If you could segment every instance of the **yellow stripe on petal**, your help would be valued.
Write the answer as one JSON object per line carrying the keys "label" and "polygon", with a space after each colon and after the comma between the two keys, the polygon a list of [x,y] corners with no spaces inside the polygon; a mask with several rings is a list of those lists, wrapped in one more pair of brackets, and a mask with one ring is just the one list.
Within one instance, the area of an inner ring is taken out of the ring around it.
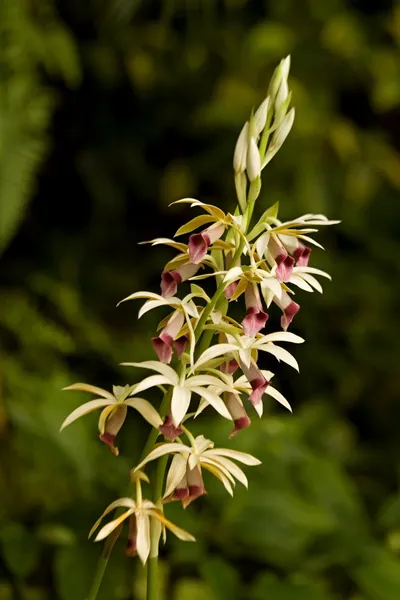
{"label": "yellow stripe on petal", "polygon": [[76,409],[66,418],[61,426],[60,431],[62,430],[76,420],[81,417],[100,408],[111,405],[111,409],[116,403],[115,397],[111,400],[105,399],[96,399],[88,402],[82,405]]}

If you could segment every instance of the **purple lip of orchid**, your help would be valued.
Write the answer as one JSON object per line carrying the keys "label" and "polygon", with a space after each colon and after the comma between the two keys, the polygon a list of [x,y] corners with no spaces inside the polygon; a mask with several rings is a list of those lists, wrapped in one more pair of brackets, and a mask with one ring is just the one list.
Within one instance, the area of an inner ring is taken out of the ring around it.
{"label": "purple lip of orchid", "polygon": [[250,384],[253,390],[249,397],[249,399],[254,406],[260,403],[263,395],[266,389],[270,383],[263,375],[257,377],[250,381]]}
{"label": "purple lip of orchid", "polygon": [[292,274],[295,261],[292,257],[287,254],[280,254],[274,259],[277,265],[276,274],[279,281],[284,282],[289,281]]}
{"label": "purple lip of orchid", "polygon": [[303,244],[299,244],[298,248],[293,252],[293,256],[296,261],[296,266],[302,267],[303,266],[308,266],[309,259],[312,251],[309,247]]}
{"label": "purple lip of orchid", "polygon": [[300,309],[300,305],[296,303],[292,300],[284,309],[284,313],[281,318],[281,323],[282,329],[287,330],[292,321],[294,317]]}
{"label": "purple lip of orchid", "polygon": [[174,442],[176,438],[180,436],[183,432],[180,426],[175,427],[171,415],[166,415],[164,422],[159,428],[159,430],[164,436],[168,441]]}
{"label": "purple lip of orchid", "polygon": [[99,434],[99,439],[110,448],[111,452],[116,456],[118,456],[119,452],[118,450],[119,449],[114,446],[114,442],[116,437],[117,436],[106,432],[102,434]]}
{"label": "purple lip of orchid", "polygon": [[248,427],[251,425],[251,421],[249,417],[246,415],[244,416],[234,420],[234,428],[229,436],[230,439],[234,437],[239,431]]}
{"label": "purple lip of orchid", "polygon": [[207,253],[208,248],[211,243],[210,236],[203,232],[198,234],[193,234],[189,237],[189,241],[188,245],[189,249],[189,258],[193,264],[199,264],[203,260]]}
{"label": "purple lip of orchid", "polygon": [[180,274],[175,270],[171,271],[166,270],[162,272],[161,281],[161,292],[163,297],[167,298],[176,295],[178,285],[182,282],[182,278]]}
{"label": "purple lip of orchid", "polygon": [[239,281],[234,281],[231,283],[225,288],[224,293],[225,297],[228,299],[230,299],[233,295],[234,294],[239,283]]}
{"label": "purple lip of orchid", "polygon": [[189,338],[188,335],[184,335],[173,341],[173,346],[177,356],[179,360],[182,354],[186,349],[189,342]]}
{"label": "purple lip of orchid", "polygon": [[173,337],[164,334],[164,336],[152,337],[152,343],[155,351],[159,360],[166,364],[170,364],[172,357],[172,350],[171,345],[173,341]]}
{"label": "purple lip of orchid", "polygon": [[247,311],[246,317],[243,319],[242,324],[244,331],[246,335],[254,337],[260,330],[264,328],[267,321],[268,321],[269,315],[262,310],[260,310],[256,307],[250,307]]}

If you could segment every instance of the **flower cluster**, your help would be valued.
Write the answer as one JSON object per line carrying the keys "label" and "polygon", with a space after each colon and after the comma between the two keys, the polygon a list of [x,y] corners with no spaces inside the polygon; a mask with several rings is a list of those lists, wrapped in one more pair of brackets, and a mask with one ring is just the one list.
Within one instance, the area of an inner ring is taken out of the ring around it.
{"label": "flower cluster", "polygon": [[[235,147],[233,165],[238,204],[234,213],[225,213],[219,208],[192,198],[181,199],[178,203],[189,204],[202,212],[177,230],[174,239],[158,238],[149,242],[153,245],[163,244],[176,250],[177,254],[165,266],[161,275],[160,293],[136,291],[122,301],[145,300],[139,311],[139,318],[153,310],[167,310],[152,340],[156,360],[122,363],[126,366],[151,372],[137,384],[114,388],[112,393],[91,385],[79,383],[65,388],[92,393],[96,397],[73,411],[63,423],[62,428],[91,411],[102,409],[99,421],[99,437],[116,456],[115,437],[125,421],[128,406],[134,408],[152,427],[150,450],[132,471],[136,493],[111,503],[94,527],[91,534],[110,512],[121,507],[127,510],[100,529],[95,540],[102,540],[128,521],[128,556],[137,554],[144,564],[150,554],[156,556],[161,532],[168,528],[182,540],[194,540],[192,536],[166,520],[163,511],[164,504],[180,500],[184,508],[207,492],[202,472],[207,471],[216,477],[231,495],[237,480],[247,487],[247,478],[234,460],[253,467],[260,462],[250,455],[227,448],[214,448],[214,444],[202,435],[194,437],[188,427],[188,420],[199,416],[204,410],[211,409],[233,424],[230,438],[251,425],[251,410],[261,418],[264,398],[272,398],[291,411],[290,404],[272,383],[273,373],[260,367],[259,353],[266,353],[267,359],[278,360],[298,370],[297,360],[282,344],[299,344],[304,340],[288,330],[301,305],[294,300],[296,287],[306,292],[323,291],[318,277],[330,278],[328,274],[309,265],[312,246],[322,247],[311,237],[320,227],[337,223],[321,215],[307,214],[290,221],[279,221],[277,203],[270,207],[252,224],[254,206],[260,194],[262,171],[281,147],[294,123],[294,108],[290,108],[291,95],[288,85],[289,57],[282,61],[274,73],[265,99],[242,129]],[[142,485],[150,482],[143,469],[162,457],[167,457],[169,462],[167,474],[162,468],[157,471],[163,492],[153,501],[142,499]],[[162,407],[159,412],[141,395],[154,387],[163,398]],[[279,331],[267,332],[269,313],[276,305],[281,313]],[[244,298],[240,323],[229,315],[230,305]],[[216,292],[211,298],[198,282],[211,277],[216,281]],[[177,295],[186,280],[188,288],[182,298]],[[187,244],[175,239],[188,234]],[[156,443],[159,434],[165,441]]]}

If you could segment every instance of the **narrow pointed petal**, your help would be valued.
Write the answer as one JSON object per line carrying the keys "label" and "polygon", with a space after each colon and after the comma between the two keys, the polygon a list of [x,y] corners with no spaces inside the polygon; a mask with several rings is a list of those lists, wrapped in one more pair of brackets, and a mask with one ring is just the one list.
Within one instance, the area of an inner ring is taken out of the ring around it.
{"label": "narrow pointed petal", "polygon": [[136,507],[135,501],[128,497],[123,497],[116,500],[109,505],[105,510],[100,517],[93,526],[89,533],[89,539],[98,527],[105,516],[116,509],[122,507],[132,509],[133,512]]}
{"label": "narrow pointed petal", "polygon": [[173,458],[170,465],[167,476],[164,497],[166,497],[173,493],[174,491],[182,481],[185,476],[187,465],[187,458],[180,454],[176,454]]}
{"label": "narrow pointed petal", "polygon": [[96,399],[88,402],[80,406],[71,413],[64,421],[61,426],[60,431],[82,416],[83,416],[100,408],[108,406],[116,403],[115,397],[113,400],[103,399]]}
{"label": "narrow pointed petal", "polygon": [[104,539],[122,523],[125,519],[129,518],[132,513],[133,515],[134,509],[130,509],[124,513],[101,528],[95,539],[96,542]]}
{"label": "narrow pointed petal", "polygon": [[182,454],[187,455],[191,453],[191,449],[183,444],[177,443],[166,443],[157,447],[148,454],[142,462],[135,468],[135,472],[139,470],[146,464],[149,462],[167,454],[172,454],[177,452]]}
{"label": "narrow pointed petal", "polygon": [[220,456],[224,456],[240,462],[249,466],[256,466],[261,464],[261,461],[249,454],[235,450],[223,448],[217,448],[213,449],[207,450],[207,456],[212,456],[216,457]]}
{"label": "narrow pointed petal", "polygon": [[171,402],[171,414],[173,421],[176,426],[179,426],[187,412],[190,404],[191,396],[191,391],[184,387],[178,385],[174,387]]}
{"label": "narrow pointed petal", "polygon": [[157,519],[174,534],[178,538],[183,541],[196,541],[194,537],[189,533],[176,525],[167,519],[159,509],[151,510],[150,509],[149,513],[152,517]]}
{"label": "narrow pointed petal", "polygon": [[162,420],[160,416],[153,406],[146,400],[138,397],[131,398],[127,398],[123,403],[133,408],[139,412],[145,420],[149,423],[155,428],[159,428],[162,424]]}
{"label": "narrow pointed petal", "polygon": [[66,387],[62,389],[66,391],[72,390],[81,391],[85,391],[112,401],[114,400],[114,396],[108,391],[98,387],[89,384],[83,383],[76,383]]}
{"label": "narrow pointed petal", "polygon": [[149,516],[144,512],[140,511],[136,513],[137,529],[137,552],[140,559],[143,565],[146,564],[150,551],[150,521]]}

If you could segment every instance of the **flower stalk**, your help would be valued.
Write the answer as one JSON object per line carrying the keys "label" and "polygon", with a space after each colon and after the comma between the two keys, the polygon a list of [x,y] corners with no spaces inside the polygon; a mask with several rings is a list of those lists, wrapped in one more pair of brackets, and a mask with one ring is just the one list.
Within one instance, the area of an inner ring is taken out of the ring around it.
{"label": "flower stalk", "polygon": [[[235,148],[233,161],[237,206],[234,213],[225,213],[218,207],[189,197],[178,201],[204,211],[177,230],[174,238],[157,238],[149,243],[173,248],[179,253],[165,265],[161,275],[160,294],[153,292],[135,292],[122,301],[144,300],[138,316],[159,308],[168,309],[169,314],[160,321],[152,341],[157,360],[121,363],[128,367],[152,372],[133,385],[114,386],[112,392],[87,384],[74,384],[65,389],[90,393],[96,397],[72,412],[64,421],[62,429],[82,416],[100,409],[99,438],[118,457],[116,438],[125,421],[128,408],[132,408],[152,426],[139,463],[131,469],[131,484],[126,495],[109,504],[88,535],[96,533],[95,542],[106,539],[87,600],[96,600],[114,543],[128,524],[126,556],[139,558],[147,568],[147,600],[158,600],[158,558],[160,541],[165,542],[167,529],[184,542],[194,542],[193,536],[165,518],[164,506],[171,502],[181,502],[184,509],[207,494],[207,477],[211,475],[217,478],[232,497],[237,482],[247,487],[247,476],[237,462],[250,466],[260,465],[260,461],[251,455],[228,448],[215,448],[214,443],[203,435],[193,436],[186,421],[211,408],[234,425],[229,438],[249,429],[252,423],[248,410],[262,416],[264,399],[273,399],[291,412],[290,404],[273,384],[273,372],[261,369],[257,359],[262,351],[270,361],[278,360],[298,370],[297,360],[281,343],[299,344],[305,340],[287,330],[301,307],[293,298],[296,288],[306,292],[323,291],[317,276],[330,278],[328,274],[308,265],[312,246],[323,247],[309,235],[318,232],[317,227],[335,224],[323,215],[307,214],[291,221],[282,222],[278,218],[278,204],[269,207],[251,229],[255,204],[260,197],[263,170],[277,153],[289,134],[295,116],[288,81],[291,57],[286,57],[277,67],[270,83],[267,96],[242,128]],[[267,332],[270,310],[281,310],[281,331]],[[244,301],[242,322],[238,323],[229,316],[230,304],[239,300]],[[151,388],[163,396],[158,410],[144,397]],[[207,278],[215,278],[216,288],[211,298],[198,283]],[[182,285],[190,287],[189,292],[182,298],[177,295]],[[144,484],[151,484],[151,500],[146,498]],[[181,235],[189,235],[187,243],[175,240]],[[149,465],[157,460],[155,469]],[[184,434],[187,444],[180,438]]]}

